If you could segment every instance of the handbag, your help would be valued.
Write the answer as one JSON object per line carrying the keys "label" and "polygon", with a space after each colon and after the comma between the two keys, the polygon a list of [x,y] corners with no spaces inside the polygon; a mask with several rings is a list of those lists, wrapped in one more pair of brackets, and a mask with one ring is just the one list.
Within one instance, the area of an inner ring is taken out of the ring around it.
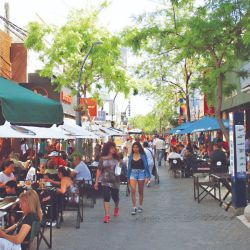
{"label": "handbag", "polygon": [[122,169],[120,165],[120,163],[117,163],[115,167],[115,174],[116,176],[120,176],[122,171]]}

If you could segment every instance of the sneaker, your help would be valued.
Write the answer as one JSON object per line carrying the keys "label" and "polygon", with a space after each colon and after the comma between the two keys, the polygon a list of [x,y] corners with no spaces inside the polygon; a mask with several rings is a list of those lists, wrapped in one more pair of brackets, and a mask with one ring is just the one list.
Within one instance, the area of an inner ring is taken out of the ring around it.
{"label": "sneaker", "polygon": [[110,221],[110,216],[109,215],[105,215],[103,219],[104,224],[105,223],[109,223]]}
{"label": "sneaker", "polygon": [[117,206],[114,210],[114,217],[118,217],[119,215],[119,208]]}
{"label": "sneaker", "polygon": [[134,207],[131,212],[131,215],[136,215],[137,211],[137,209],[138,208]]}
{"label": "sneaker", "polygon": [[55,227],[57,223],[58,222],[55,221],[51,222],[46,222],[46,226],[51,227],[49,226]]}
{"label": "sneaker", "polygon": [[143,211],[142,207],[138,207],[138,213],[142,213]]}

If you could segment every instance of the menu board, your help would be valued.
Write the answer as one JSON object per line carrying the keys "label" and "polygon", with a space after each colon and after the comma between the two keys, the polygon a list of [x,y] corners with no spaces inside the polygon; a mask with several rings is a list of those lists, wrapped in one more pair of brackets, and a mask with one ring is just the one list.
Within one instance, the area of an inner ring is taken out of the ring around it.
{"label": "menu board", "polygon": [[235,176],[235,172],[234,163],[235,159],[234,150],[234,143],[233,132],[233,128],[234,127],[230,126],[229,133],[229,138],[230,154],[230,162],[229,173],[233,176]]}
{"label": "menu board", "polygon": [[235,125],[235,137],[236,153],[235,151],[236,156],[237,168],[237,177],[240,178],[245,178],[246,176],[246,164],[245,145],[245,136],[244,125]]}
{"label": "menu board", "polygon": [[229,124],[230,122],[229,131],[229,140],[230,156],[230,163],[229,172],[234,178],[235,174],[235,168],[234,163],[235,159],[234,148],[234,139],[233,122],[233,116],[231,112],[229,115]]}

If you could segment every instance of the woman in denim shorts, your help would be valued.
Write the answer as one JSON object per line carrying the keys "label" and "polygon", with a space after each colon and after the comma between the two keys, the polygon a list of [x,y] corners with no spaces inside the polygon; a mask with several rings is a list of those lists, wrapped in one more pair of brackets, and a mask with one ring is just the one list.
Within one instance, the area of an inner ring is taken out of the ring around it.
{"label": "woman in denim shorts", "polygon": [[[131,213],[132,215],[136,215],[137,212],[141,214],[144,195],[143,197],[144,187],[145,183],[146,183],[150,180],[151,176],[148,164],[146,155],[140,143],[139,142],[135,142],[132,146],[132,151],[129,157],[128,166],[128,179],[130,184],[131,190],[131,196],[133,207]],[[137,211],[136,203],[136,189],[138,183],[139,199],[139,204],[138,209]]]}

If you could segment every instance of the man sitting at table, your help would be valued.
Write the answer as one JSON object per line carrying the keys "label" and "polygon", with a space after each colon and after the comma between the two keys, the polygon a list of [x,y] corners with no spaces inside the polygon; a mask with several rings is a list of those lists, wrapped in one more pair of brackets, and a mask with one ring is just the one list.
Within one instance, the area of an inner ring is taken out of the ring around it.
{"label": "man sitting at table", "polygon": [[216,165],[217,162],[221,162],[223,166],[224,165],[226,164],[226,156],[225,152],[223,152],[220,146],[218,145],[220,144],[215,143],[213,146],[213,150],[210,155],[210,160],[211,164]]}
{"label": "man sitting at table", "polygon": [[13,173],[14,171],[14,162],[9,160],[5,160],[3,163],[3,167],[2,165],[3,170],[4,171],[0,172],[0,188],[5,188],[5,183],[11,180],[15,180],[15,177]]}
{"label": "man sitting at table", "polygon": [[180,154],[178,153],[177,152],[177,148],[175,146],[171,146],[171,151],[168,156],[167,159],[169,162],[169,159],[181,159],[182,161],[182,158]]}
{"label": "man sitting at table", "polygon": [[81,155],[75,155],[74,158],[74,165],[76,166],[74,170],[71,171],[71,175],[72,177],[75,176],[75,179],[78,180],[83,180],[87,183],[91,184],[92,182],[91,174],[89,169],[85,163],[83,162],[81,158],[82,158]]}

